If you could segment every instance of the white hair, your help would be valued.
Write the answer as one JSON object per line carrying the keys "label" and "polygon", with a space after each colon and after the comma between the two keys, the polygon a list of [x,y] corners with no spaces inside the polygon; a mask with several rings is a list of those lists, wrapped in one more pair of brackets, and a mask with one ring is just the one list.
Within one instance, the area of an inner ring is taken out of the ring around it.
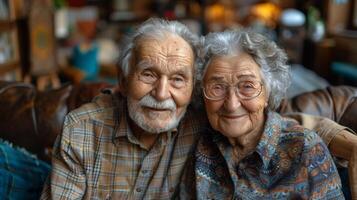
{"label": "white hair", "polygon": [[123,41],[122,48],[119,58],[119,62],[118,63],[120,67],[122,72],[121,76],[127,77],[131,69],[130,62],[133,55],[134,51],[133,51],[138,44],[140,40],[147,38],[153,38],[160,39],[168,33],[179,36],[187,42],[191,47],[195,57],[195,66],[194,64],[195,72],[195,79],[199,70],[195,69],[198,66],[196,60],[201,42],[199,37],[191,32],[185,25],[177,21],[168,21],[163,19],[157,18],[151,18],[141,24],[131,35],[126,37]]}
{"label": "white hair", "polygon": [[204,57],[202,60],[203,67],[202,77],[203,77],[211,59],[216,56],[236,55],[239,52],[244,52],[250,55],[260,67],[264,85],[267,89],[269,98],[268,101],[268,106],[271,110],[275,110],[279,106],[281,101],[285,96],[287,89],[290,84],[290,67],[287,63],[287,57],[285,52],[281,49],[272,41],[260,34],[243,29],[238,30],[230,30],[218,33],[210,33],[205,37],[204,46]]}

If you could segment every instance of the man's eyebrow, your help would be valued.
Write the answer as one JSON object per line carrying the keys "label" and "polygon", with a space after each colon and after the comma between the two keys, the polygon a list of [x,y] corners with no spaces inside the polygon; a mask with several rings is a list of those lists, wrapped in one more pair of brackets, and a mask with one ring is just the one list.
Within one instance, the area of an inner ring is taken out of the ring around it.
{"label": "man's eyebrow", "polygon": [[237,77],[238,79],[247,78],[255,78],[256,80],[257,77],[255,75],[251,74],[247,75],[238,75]]}
{"label": "man's eyebrow", "polygon": [[172,72],[175,74],[184,75],[186,75],[192,73],[190,67],[191,66],[186,65],[182,65],[182,68]]}
{"label": "man's eyebrow", "polygon": [[136,64],[137,68],[141,70],[149,68],[154,66],[155,65],[148,60],[144,60],[146,59],[142,60]]}

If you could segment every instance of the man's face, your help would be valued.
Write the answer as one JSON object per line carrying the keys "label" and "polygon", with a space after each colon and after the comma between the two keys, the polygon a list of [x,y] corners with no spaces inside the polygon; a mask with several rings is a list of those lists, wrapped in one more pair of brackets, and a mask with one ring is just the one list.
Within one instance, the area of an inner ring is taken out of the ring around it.
{"label": "man's face", "polygon": [[157,133],[164,132],[176,127],[183,116],[190,101],[193,89],[194,59],[194,54],[189,44],[180,37],[170,34],[168,34],[159,40],[158,39],[146,38],[138,42],[138,45],[134,51],[134,57],[132,61],[133,65],[127,79],[126,91],[128,103],[128,107],[129,115],[134,122],[145,131],[152,133]]}

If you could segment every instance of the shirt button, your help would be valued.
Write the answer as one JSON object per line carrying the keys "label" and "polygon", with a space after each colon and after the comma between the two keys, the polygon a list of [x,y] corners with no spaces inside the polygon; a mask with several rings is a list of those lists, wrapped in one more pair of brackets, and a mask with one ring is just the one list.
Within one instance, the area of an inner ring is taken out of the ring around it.
{"label": "shirt button", "polygon": [[136,188],[136,192],[139,192],[139,194],[142,190],[140,187],[138,188]]}

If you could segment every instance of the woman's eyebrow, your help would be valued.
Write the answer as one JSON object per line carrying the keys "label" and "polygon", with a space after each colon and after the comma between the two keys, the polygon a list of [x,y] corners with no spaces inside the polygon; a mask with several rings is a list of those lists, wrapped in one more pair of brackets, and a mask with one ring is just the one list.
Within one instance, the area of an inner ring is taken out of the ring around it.
{"label": "woman's eyebrow", "polygon": [[216,82],[220,81],[223,81],[224,79],[224,77],[222,76],[215,76],[215,75],[211,77],[207,80],[210,81],[218,81]]}
{"label": "woman's eyebrow", "polygon": [[256,79],[257,77],[255,75],[251,74],[244,74],[246,75],[242,74],[244,75],[239,75],[236,77],[237,79],[248,78],[252,78]]}

